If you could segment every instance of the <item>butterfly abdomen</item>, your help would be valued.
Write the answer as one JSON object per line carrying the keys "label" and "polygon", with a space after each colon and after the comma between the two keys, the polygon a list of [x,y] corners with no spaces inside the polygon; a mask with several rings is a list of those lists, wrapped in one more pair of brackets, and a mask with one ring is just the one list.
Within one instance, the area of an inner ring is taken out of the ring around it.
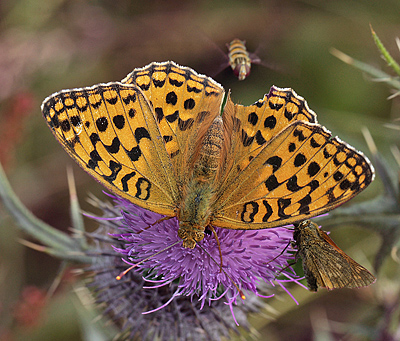
{"label": "butterfly abdomen", "polygon": [[198,158],[194,165],[193,176],[194,180],[196,178],[201,181],[201,178],[204,178],[203,181],[212,181],[216,174],[220,161],[223,139],[223,125],[221,117],[217,117],[211,125],[207,131],[202,142],[199,152]]}

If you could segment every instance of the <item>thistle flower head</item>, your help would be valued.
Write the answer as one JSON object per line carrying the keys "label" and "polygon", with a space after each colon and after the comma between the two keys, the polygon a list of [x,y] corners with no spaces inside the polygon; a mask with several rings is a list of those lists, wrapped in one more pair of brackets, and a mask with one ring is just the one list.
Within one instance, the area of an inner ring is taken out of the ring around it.
{"label": "thistle flower head", "polygon": [[[284,269],[293,256],[289,251],[288,245],[292,239],[292,231],[286,228],[280,228],[252,231],[238,231],[214,227],[219,240],[223,264],[221,270],[219,246],[213,233],[207,233],[204,239],[193,249],[184,248],[177,233],[179,227],[176,217],[158,222],[163,216],[138,207],[128,201],[111,195],[117,207],[108,209],[108,218],[98,218],[106,235],[97,232],[92,235],[98,242],[98,247],[103,255],[90,269],[95,272],[91,285],[96,289],[98,302],[106,304],[108,313],[112,315],[114,320],[123,321],[124,328],[132,338],[140,329],[140,325],[155,336],[166,332],[160,325],[167,327],[169,338],[176,338],[185,328],[185,334],[200,327],[206,335],[204,339],[216,339],[215,335],[226,335],[229,329],[235,329],[235,323],[247,327],[247,312],[258,311],[262,303],[259,297],[273,297],[273,287],[277,284],[285,289],[282,283],[290,281],[297,281],[297,277]],[[143,261],[119,280],[115,279],[121,271]],[[242,304],[237,287],[245,293],[247,299]],[[209,325],[210,320],[219,325],[213,327],[217,333],[212,332]],[[158,321],[158,327],[148,329],[149,320],[152,324]],[[182,324],[176,328],[171,329],[171,325],[176,325],[177,318]],[[287,278],[282,280],[275,279],[280,274]]]}

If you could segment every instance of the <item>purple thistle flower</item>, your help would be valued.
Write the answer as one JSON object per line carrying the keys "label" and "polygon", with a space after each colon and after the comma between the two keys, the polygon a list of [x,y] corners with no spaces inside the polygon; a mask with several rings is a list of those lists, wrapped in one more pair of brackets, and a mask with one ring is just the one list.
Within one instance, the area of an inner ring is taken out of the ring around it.
{"label": "purple thistle flower", "polygon": [[[238,332],[236,325],[248,328],[247,313],[259,311],[265,304],[260,298],[273,296],[277,292],[273,287],[278,285],[293,298],[284,286],[285,282],[298,282],[298,276],[286,270],[287,263],[293,261],[293,254],[289,245],[293,231],[284,227],[254,231],[239,231],[219,228],[215,228],[221,247],[224,273],[220,271],[220,258],[219,249],[214,235],[210,232],[194,249],[183,248],[177,233],[178,225],[176,218],[162,221],[148,228],[163,216],[141,208],[124,199],[109,194],[117,206],[112,206],[95,199],[91,202],[103,210],[103,217],[92,217],[101,223],[99,229],[90,235],[97,245],[95,261],[89,269],[92,279],[89,285],[95,292],[96,300],[104,310],[104,314],[110,316],[120,326],[122,337],[146,339],[157,335],[164,339],[219,340],[221,336],[229,337],[229,329]],[[130,266],[143,260],[145,261],[126,274],[119,282],[116,277]],[[246,294],[246,300],[242,302],[235,284]],[[286,279],[276,279],[277,275]]]}

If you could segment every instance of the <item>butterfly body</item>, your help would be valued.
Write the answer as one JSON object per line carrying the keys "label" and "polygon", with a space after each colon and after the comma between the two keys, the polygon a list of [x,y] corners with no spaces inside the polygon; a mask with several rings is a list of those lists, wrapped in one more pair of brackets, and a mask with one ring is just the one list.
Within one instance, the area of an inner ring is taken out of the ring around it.
{"label": "butterfly body", "polygon": [[83,169],[114,193],[141,207],[168,217],[176,217],[179,221],[179,233],[184,247],[193,248],[196,242],[204,238],[204,232],[208,225],[232,229],[258,229],[275,227],[297,222],[328,211],[350,199],[367,187],[374,177],[372,166],[364,155],[331,135],[329,131],[317,123],[316,114],[308,108],[307,103],[291,89],[272,88],[263,98],[248,106],[234,104],[228,95],[224,108],[222,104],[225,92],[221,85],[210,78],[171,62],[163,62],[136,69],[121,81],[81,88],[60,91],[46,98],[42,105],[42,112],[52,132],[65,149]]}
{"label": "butterfly body", "polygon": [[204,229],[210,224],[211,210],[214,197],[216,193],[214,186],[218,168],[220,164],[221,153],[223,144],[223,123],[221,117],[217,117],[206,132],[203,141],[199,147],[198,156],[195,157],[195,161],[192,168],[192,173],[188,182],[184,187],[182,201],[179,205],[177,217],[179,221],[179,227],[178,234],[183,240],[183,247],[194,248],[196,243],[204,238]]}
{"label": "butterfly body", "polygon": [[308,286],[311,291],[317,291],[318,286],[327,288],[329,290],[340,288],[356,288],[370,285],[375,281],[375,277],[366,269],[348,256],[337,246],[329,236],[314,223],[308,220],[306,220],[295,226],[293,237],[297,246],[296,259],[301,258],[302,260],[304,274],[306,278]]}

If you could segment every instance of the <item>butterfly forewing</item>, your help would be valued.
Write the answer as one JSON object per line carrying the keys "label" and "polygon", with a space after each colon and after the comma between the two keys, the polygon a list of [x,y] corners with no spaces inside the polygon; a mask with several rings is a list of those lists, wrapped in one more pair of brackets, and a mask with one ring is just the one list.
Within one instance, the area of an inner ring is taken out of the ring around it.
{"label": "butterfly forewing", "polygon": [[307,268],[312,269],[313,275],[316,277],[318,286],[329,289],[329,290],[341,288],[356,288],[368,286],[375,281],[375,277],[367,270],[348,256],[342,251],[340,252],[336,249],[326,244],[323,244],[315,249],[308,249],[306,259],[303,258]]}
{"label": "butterfly forewing", "polygon": [[[336,271],[335,271],[337,280],[334,288],[339,287],[339,285],[343,285],[340,287],[355,288],[360,287],[367,286],[371,284],[376,280],[374,276],[366,269],[355,261],[339,248],[336,244],[323,230],[319,229],[320,234],[324,240],[328,243],[329,247],[327,248],[338,260],[336,264]],[[342,266],[344,262],[345,266]],[[329,249],[332,248],[333,250]]]}
{"label": "butterfly forewing", "polygon": [[[138,87],[119,83],[109,83],[87,88],[69,90],[54,94],[45,100],[42,106],[43,113],[52,132],[67,151],[84,169],[111,190],[137,204],[158,213],[169,215],[173,214],[178,191],[175,178],[171,176],[173,170],[169,155],[167,153],[151,107]],[[149,149],[154,152],[148,154]]]}

